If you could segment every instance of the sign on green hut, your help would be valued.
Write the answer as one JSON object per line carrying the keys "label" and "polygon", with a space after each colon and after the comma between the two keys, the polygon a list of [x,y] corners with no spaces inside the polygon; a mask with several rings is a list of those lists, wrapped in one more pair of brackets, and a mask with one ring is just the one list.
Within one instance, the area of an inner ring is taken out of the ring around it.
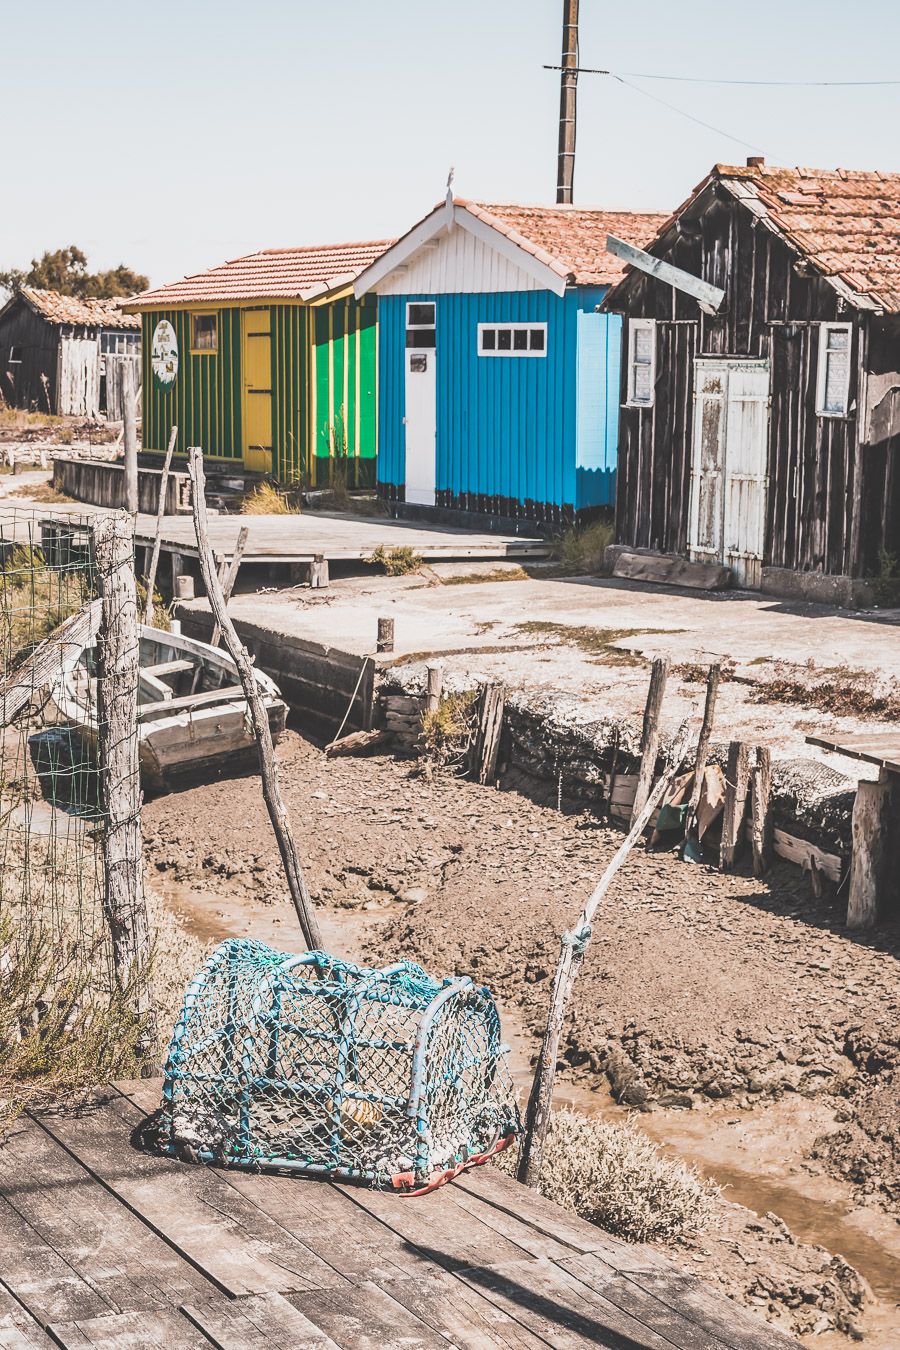
{"label": "sign on green hut", "polygon": [[353,296],[352,280],[383,252],[390,241],[264,250],[134,297],[125,308],[143,315],[143,448],[164,454],[173,424],[178,426],[177,452],[185,454],[189,445],[201,445],[208,459],[240,464],[243,470],[313,487],[345,482],[350,487],[374,486],[376,479],[377,429],[377,300],[372,296],[359,301]]}

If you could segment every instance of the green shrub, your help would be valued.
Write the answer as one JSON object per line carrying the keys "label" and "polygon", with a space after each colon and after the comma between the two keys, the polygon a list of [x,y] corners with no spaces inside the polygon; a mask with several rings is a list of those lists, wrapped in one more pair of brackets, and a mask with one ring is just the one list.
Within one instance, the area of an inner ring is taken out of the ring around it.
{"label": "green shrub", "polygon": [[367,564],[381,566],[386,574],[392,576],[400,576],[417,572],[421,566],[422,558],[411,546],[399,546],[389,549],[382,545],[378,545],[372,554],[363,559]]}
{"label": "green shrub", "polygon": [[554,542],[553,554],[567,573],[598,575],[605,571],[605,549],[613,542],[614,529],[612,524],[604,521],[597,521],[585,526],[575,525]]}

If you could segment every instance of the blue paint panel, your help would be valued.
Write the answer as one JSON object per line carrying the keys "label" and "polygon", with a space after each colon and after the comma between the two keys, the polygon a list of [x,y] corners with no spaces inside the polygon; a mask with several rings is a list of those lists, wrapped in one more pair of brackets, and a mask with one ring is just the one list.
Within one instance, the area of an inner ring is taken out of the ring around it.
{"label": "blue paint panel", "polygon": [[[575,509],[613,502],[618,414],[620,317],[595,314],[606,287],[581,287],[559,297],[548,291],[386,296],[379,298],[379,482],[402,485],[405,473],[405,314],[408,301],[433,300],[436,306],[437,489],[458,498],[494,497],[513,504]],[[477,350],[478,323],[535,322],[547,323],[547,345],[544,357],[479,357]]]}
{"label": "blue paint panel", "polygon": [[576,506],[578,510],[599,506],[613,506],[615,498],[622,325],[621,317],[582,310],[578,314],[577,434],[576,449]]}

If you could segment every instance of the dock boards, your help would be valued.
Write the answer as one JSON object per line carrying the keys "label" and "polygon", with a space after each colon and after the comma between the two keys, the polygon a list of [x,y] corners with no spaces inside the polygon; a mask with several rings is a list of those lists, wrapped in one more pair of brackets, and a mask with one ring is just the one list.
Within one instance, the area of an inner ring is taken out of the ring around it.
{"label": "dock boards", "polygon": [[146,1081],[116,1085],[90,1109],[20,1121],[0,1153],[0,1350],[55,1346],[101,1350],[187,1350],[214,1345],[222,1350],[437,1350],[450,1346],[510,1350],[606,1346],[606,1350],[774,1350],[796,1344],[707,1289],[649,1248],[625,1244],[521,1187],[494,1168],[481,1168],[419,1200],[305,1179],[194,1166],[140,1150],[140,1124],[159,1103],[160,1085]]}

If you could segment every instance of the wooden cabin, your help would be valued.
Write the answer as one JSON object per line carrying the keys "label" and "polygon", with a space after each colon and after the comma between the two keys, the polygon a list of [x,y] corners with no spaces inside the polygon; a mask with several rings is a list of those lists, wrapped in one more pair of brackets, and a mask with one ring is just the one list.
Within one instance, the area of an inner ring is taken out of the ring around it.
{"label": "wooden cabin", "polygon": [[611,507],[615,494],[621,320],[598,311],[611,283],[622,277],[623,265],[605,249],[609,230],[639,244],[652,237],[665,217],[579,208],[484,204],[449,196],[359,276],[354,289],[360,303],[377,292],[379,311],[379,494],[403,514],[488,515],[504,521],[565,522]]}
{"label": "wooden cabin", "polygon": [[753,158],[744,167],[717,166],[667,222],[606,299],[604,306],[626,318],[622,372],[616,538],[621,545],[728,565],[739,586],[842,604],[866,599],[865,579],[877,575],[889,556],[900,554],[900,174],[777,168]]}
{"label": "wooden cabin", "polygon": [[140,353],[140,320],[122,310],[123,301],[75,298],[53,291],[24,286],[15,292],[0,312],[0,395],[12,407],[52,414],[121,420],[124,381],[139,379]]}
{"label": "wooden cabin", "polygon": [[349,487],[374,486],[376,473],[376,298],[357,302],[351,285],[356,275],[382,252],[390,241],[264,250],[134,297],[128,308],[142,316],[144,340],[143,450],[164,453],[174,423],[178,428],[176,451],[185,454],[188,446],[200,445],[209,460],[283,482],[325,486],[339,474]]}

